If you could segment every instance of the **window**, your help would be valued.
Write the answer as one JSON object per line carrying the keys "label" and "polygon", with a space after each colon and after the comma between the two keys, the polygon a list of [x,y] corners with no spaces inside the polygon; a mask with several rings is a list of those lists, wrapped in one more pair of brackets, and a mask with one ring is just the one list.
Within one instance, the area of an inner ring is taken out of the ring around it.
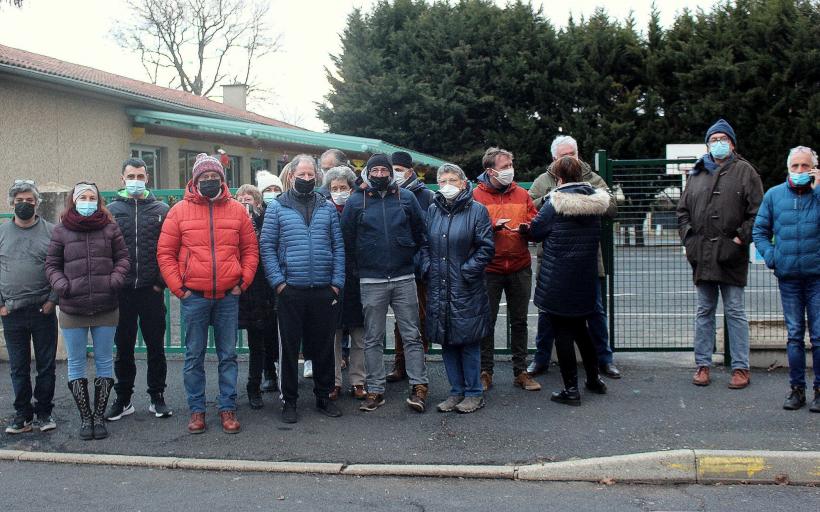
{"label": "window", "polygon": [[161,171],[160,160],[160,148],[144,146],[131,145],[131,158],[139,158],[146,162],[146,170],[150,176],[150,183],[152,188],[160,188],[160,175]]}
{"label": "window", "polygon": [[262,170],[266,170],[271,171],[270,164],[270,159],[251,158],[250,164],[252,181],[255,180],[255,175],[257,171]]}
{"label": "window", "polygon": [[240,173],[241,169],[241,157],[238,156],[228,155],[229,159],[229,164],[224,168],[228,185],[230,188],[241,186],[241,177]]}
{"label": "window", "polygon": [[[192,171],[197,155],[202,151],[179,150],[179,174],[181,185],[184,188],[192,176]],[[241,157],[237,156],[228,155],[229,159],[229,165],[224,167],[228,186],[233,188],[239,186],[241,163]],[[213,156],[218,158],[218,154]]]}

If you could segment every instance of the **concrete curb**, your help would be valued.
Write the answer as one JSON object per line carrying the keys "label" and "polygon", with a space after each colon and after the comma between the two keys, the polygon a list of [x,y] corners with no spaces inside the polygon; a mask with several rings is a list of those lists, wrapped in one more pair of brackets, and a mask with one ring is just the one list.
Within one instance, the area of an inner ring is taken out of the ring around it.
{"label": "concrete curb", "polygon": [[722,450],[697,450],[683,449],[584,459],[533,465],[512,466],[490,465],[417,465],[314,463],[210,459],[70,453],[34,452],[19,450],[0,450],[0,460],[27,462],[41,462],[196,470],[339,475],[344,476],[407,476],[449,478],[501,479],[531,481],[584,481],[614,483],[650,483],[654,484],[683,483],[766,483],[808,485],[820,485],[820,451],[807,452],[750,450],[746,451]]}

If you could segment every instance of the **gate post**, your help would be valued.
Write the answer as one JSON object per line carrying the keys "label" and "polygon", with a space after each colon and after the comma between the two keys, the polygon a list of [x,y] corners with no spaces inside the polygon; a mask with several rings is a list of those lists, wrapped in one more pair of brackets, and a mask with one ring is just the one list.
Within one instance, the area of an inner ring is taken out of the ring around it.
{"label": "gate post", "polygon": [[[607,283],[606,293],[603,293],[604,307],[608,314],[610,348],[614,351],[616,334],[615,329],[614,282],[614,236],[613,229],[614,221],[606,218],[602,223],[601,246],[603,260],[606,275],[605,279]],[[598,150],[595,154],[595,159],[594,163],[596,172],[603,178],[612,193],[613,185],[613,170],[611,162],[608,158],[606,150]]]}

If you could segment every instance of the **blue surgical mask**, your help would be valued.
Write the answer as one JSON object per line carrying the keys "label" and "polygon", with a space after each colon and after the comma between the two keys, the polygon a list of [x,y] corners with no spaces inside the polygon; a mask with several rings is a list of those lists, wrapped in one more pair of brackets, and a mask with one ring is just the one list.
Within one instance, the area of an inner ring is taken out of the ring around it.
{"label": "blue surgical mask", "polygon": [[716,159],[722,160],[729,156],[731,152],[731,149],[728,141],[718,141],[712,142],[709,146],[711,155]]}
{"label": "blue surgical mask", "polygon": [[280,194],[280,192],[269,191],[263,193],[263,202],[268,203],[273,200],[277,198]]}
{"label": "blue surgical mask", "polygon": [[792,184],[796,186],[802,186],[809,185],[811,181],[811,175],[808,173],[795,173],[789,172],[789,178]]}
{"label": "blue surgical mask", "polygon": [[83,216],[89,216],[97,211],[97,201],[76,201],[76,209],[79,214]]}
{"label": "blue surgical mask", "polygon": [[125,185],[126,191],[129,196],[135,197],[139,197],[143,196],[146,188],[145,182],[141,180],[126,180]]}

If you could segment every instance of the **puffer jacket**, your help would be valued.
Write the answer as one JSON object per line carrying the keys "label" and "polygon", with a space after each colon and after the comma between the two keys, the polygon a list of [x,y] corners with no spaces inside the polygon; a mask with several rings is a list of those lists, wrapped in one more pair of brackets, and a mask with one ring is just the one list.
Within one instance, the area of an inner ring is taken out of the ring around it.
{"label": "puffer jacket", "polygon": [[124,189],[119,191],[116,197],[106,206],[119,226],[129,250],[129,257],[132,264],[127,277],[125,286],[135,288],[157,285],[164,286],[157,261],[157,246],[163,222],[169,210],[169,206],[155,197],[150,191],[146,191],[143,198],[136,199],[127,195]]}
{"label": "puffer jacket", "polygon": [[181,298],[187,290],[201,292],[205,298],[220,299],[235,286],[239,285],[244,292],[253,281],[259,259],[257,241],[252,224],[243,205],[232,198],[227,185],[223,184],[221,196],[213,201],[201,195],[192,182],[188,182],[184,199],[171,208],[163,225],[158,245],[157,259],[163,279],[173,294]]}
{"label": "puffer jacket", "polygon": [[344,245],[336,209],[319,194],[314,192],[310,200],[314,202],[311,209],[310,222],[308,223],[296,205],[295,190],[289,190],[268,205],[262,230],[260,249],[267,281],[274,290],[281,284],[285,283],[296,288],[310,288],[334,286],[340,289],[344,287],[345,277],[345,258]]}
{"label": "puffer jacket", "polygon": [[596,287],[600,286],[597,274],[597,257],[601,231],[600,227],[601,217],[606,213],[611,197],[606,191],[594,188],[586,183],[570,183],[558,187],[549,194],[531,227],[530,237],[534,240],[543,241],[544,253],[536,284],[534,303],[540,310],[557,315],[571,317],[584,317],[594,312],[596,300]]}
{"label": "puffer jacket", "polygon": [[46,274],[53,289],[60,296],[60,309],[69,315],[90,316],[118,308],[118,290],[123,287],[130,267],[127,247],[119,228],[116,223],[110,222],[100,229],[92,231],[72,231],[60,223],[54,228],[45,263]]}
{"label": "puffer jacket", "polygon": [[490,310],[484,277],[485,269],[493,258],[494,250],[493,233],[487,208],[472,198],[469,184],[449,206],[440,193],[435,195],[435,200],[428,211],[426,221],[429,245],[423,253],[423,268],[428,279],[426,333],[430,342],[445,345],[463,345],[477,343],[489,334],[491,329]]}
{"label": "puffer jacket", "polygon": [[345,204],[342,216],[342,231],[348,259],[351,259],[348,269],[360,278],[388,279],[414,274],[414,258],[427,242],[422,211],[413,193],[392,183],[384,197],[372,187],[362,190],[354,191]]}
{"label": "puffer jacket", "polygon": [[[537,213],[532,200],[525,189],[521,188],[514,182],[503,189],[497,189],[489,180],[489,176],[484,172],[477,178],[478,185],[473,192],[474,199],[486,207],[490,216],[491,224],[494,228],[495,256],[486,270],[488,273],[503,274],[510,274],[531,266],[531,257],[528,247],[528,241],[527,237],[518,232],[513,230],[521,224],[530,224],[535,217]],[[507,224],[510,229],[494,226],[499,219],[511,219]]]}
{"label": "puffer jacket", "polygon": [[[430,206],[434,200],[434,195],[433,191],[427,188],[414,172],[413,177],[401,186],[414,194],[421,210],[423,218],[425,216]],[[421,254],[419,251],[414,259],[415,275],[417,280],[422,280],[421,261]]]}
{"label": "puffer jacket", "polygon": [[794,279],[817,278],[820,274],[820,186],[814,189],[796,189],[786,182],[768,190],[758,211],[752,233],[754,242],[769,268],[773,269],[776,276],[781,279]]}
{"label": "puffer jacket", "polygon": [[[693,280],[695,284],[703,282],[716,282],[739,286],[747,285],[749,261],[749,244],[752,240],[752,227],[763,196],[763,187],[758,173],[749,162],[735,154],[733,158],[711,173],[707,171],[703,157],[695,164],[687,177],[687,183],[678,205],[677,214],[680,239],[686,247],[686,255],[693,269]],[[737,245],[733,240],[737,236],[742,243]]]}

